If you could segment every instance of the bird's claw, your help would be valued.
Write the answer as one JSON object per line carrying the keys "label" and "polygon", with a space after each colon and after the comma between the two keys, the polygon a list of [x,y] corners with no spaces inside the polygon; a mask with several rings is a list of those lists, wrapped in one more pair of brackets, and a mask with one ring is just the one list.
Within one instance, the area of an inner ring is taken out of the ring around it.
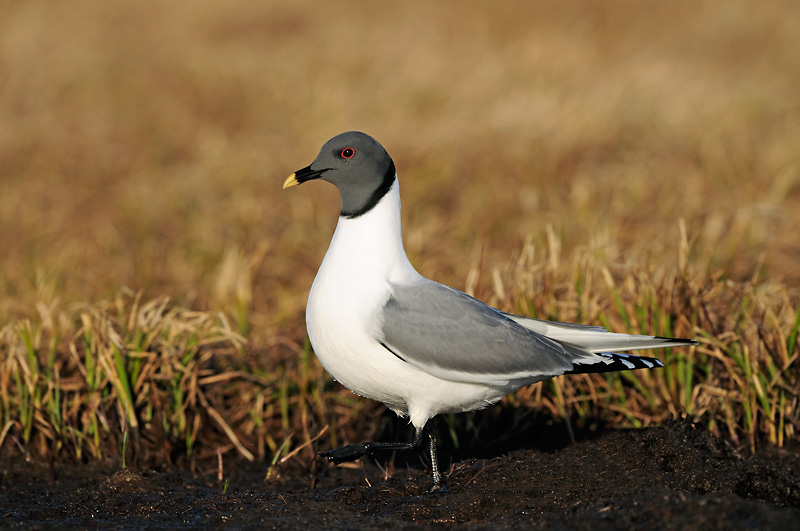
{"label": "bird's claw", "polygon": [[434,484],[428,491],[429,495],[434,493],[439,494],[444,494],[449,492],[449,490],[445,483],[440,483],[438,484]]}

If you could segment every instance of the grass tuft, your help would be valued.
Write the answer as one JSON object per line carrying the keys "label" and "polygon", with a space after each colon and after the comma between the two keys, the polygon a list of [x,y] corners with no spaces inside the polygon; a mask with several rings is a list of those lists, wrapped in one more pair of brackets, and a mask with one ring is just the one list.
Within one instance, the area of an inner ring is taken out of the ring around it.
{"label": "grass tuft", "polygon": [[[302,345],[280,337],[267,352],[251,350],[222,313],[190,311],[162,297],[143,302],[141,294],[120,293],[112,302],[51,311],[57,320],[22,320],[0,330],[0,403],[3,415],[0,442],[21,451],[79,458],[117,455],[123,461],[194,459],[232,453],[250,460],[271,458],[270,476],[277,474],[279,465],[291,459],[313,469],[318,440],[325,446],[377,436],[374,414],[381,406],[357,397],[333,382],[318,364],[307,340]],[[569,322],[585,315],[584,322],[600,322],[612,330],[697,338],[699,346],[655,351],[665,363],[664,369],[558,378],[525,388],[503,401],[517,412],[539,408],[565,421],[571,432],[574,423],[601,421],[614,425],[639,427],[686,415],[737,443],[754,448],[761,440],[781,446],[800,429],[800,363],[797,350],[798,306],[780,285],[736,283],[714,274],[664,269],[612,268],[585,255],[573,260],[573,269],[553,268],[551,256],[536,262],[534,249],[524,249],[502,274],[499,270],[490,282],[499,289],[490,298],[502,308],[552,308],[550,318]],[[448,434],[456,448],[482,430],[469,416],[448,416]]]}

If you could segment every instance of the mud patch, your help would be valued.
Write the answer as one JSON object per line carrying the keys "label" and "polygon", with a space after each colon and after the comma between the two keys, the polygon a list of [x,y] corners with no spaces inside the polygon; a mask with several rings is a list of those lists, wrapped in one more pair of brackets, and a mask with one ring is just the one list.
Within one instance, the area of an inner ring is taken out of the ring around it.
{"label": "mud patch", "polygon": [[286,471],[280,481],[264,481],[266,465],[241,464],[235,468],[226,492],[217,478],[180,470],[115,469],[112,465],[45,464],[5,460],[0,475],[0,512],[4,526],[30,529],[60,527],[129,529],[134,528],[163,529],[223,525],[239,528],[294,528],[305,526],[342,528],[440,526],[457,525],[476,528],[544,527],[558,529],[622,529],[626,528],[761,529],[792,528],[800,518],[800,451],[778,450],[751,459],[687,422],[676,422],[661,428],[630,431],[608,431],[595,438],[552,451],[520,450],[492,459],[469,459],[456,463],[447,472],[449,492],[429,494],[430,476],[420,468],[403,469],[386,480],[380,468],[368,462],[363,469],[321,466],[316,476]]}

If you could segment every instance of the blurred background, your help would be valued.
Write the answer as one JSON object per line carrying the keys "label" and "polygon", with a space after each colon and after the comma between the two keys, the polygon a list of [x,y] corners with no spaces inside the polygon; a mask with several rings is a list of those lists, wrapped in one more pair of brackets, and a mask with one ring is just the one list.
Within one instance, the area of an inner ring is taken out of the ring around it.
{"label": "blurred background", "polygon": [[195,308],[229,311],[255,343],[266,344],[288,329],[301,341],[305,297],[336,225],[339,198],[335,188],[323,182],[281,191],[285,176],[311,162],[326,139],[346,130],[361,130],[377,138],[395,159],[401,182],[406,247],[413,264],[426,276],[465,289],[491,283],[491,274],[468,280],[474,271],[505,271],[524,252],[567,262],[588,254],[609,267],[693,268],[737,280],[764,279],[797,286],[800,254],[800,4],[794,1],[560,2],[256,2],[28,1],[0,3],[0,323],[41,313],[41,308],[112,298],[123,286],[150,296],[168,295]]}

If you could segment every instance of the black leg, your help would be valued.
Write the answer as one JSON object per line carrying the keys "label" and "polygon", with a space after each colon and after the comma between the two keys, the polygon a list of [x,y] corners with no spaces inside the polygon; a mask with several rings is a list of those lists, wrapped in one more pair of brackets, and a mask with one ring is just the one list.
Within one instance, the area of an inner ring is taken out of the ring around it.
{"label": "black leg", "polygon": [[433,486],[429,492],[439,491],[442,492],[447,492],[447,487],[442,482],[442,477],[439,470],[436,438],[433,430],[426,425],[425,433],[427,433],[429,441],[429,448],[433,480]]}
{"label": "black leg", "polygon": [[320,453],[319,455],[337,464],[358,459],[366,455],[370,455],[376,451],[404,451],[419,448],[422,443],[424,430],[417,429],[414,439],[410,442],[404,443],[374,442],[367,442],[352,444]]}
{"label": "black leg", "polygon": [[442,478],[439,470],[435,436],[432,429],[427,424],[424,428],[416,430],[415,436],[412,441],[404,443],[376,442],[367,442],[352,444],[320,453],[319,455],[336,464],[349,461],[353,461],[366,455],[370,455],[376,451],[406,451],[419,448],[422,444],[424,437],[428,438],[433,478],[433,487],[430,491],[437,491],[446,490],[442,482]]}

